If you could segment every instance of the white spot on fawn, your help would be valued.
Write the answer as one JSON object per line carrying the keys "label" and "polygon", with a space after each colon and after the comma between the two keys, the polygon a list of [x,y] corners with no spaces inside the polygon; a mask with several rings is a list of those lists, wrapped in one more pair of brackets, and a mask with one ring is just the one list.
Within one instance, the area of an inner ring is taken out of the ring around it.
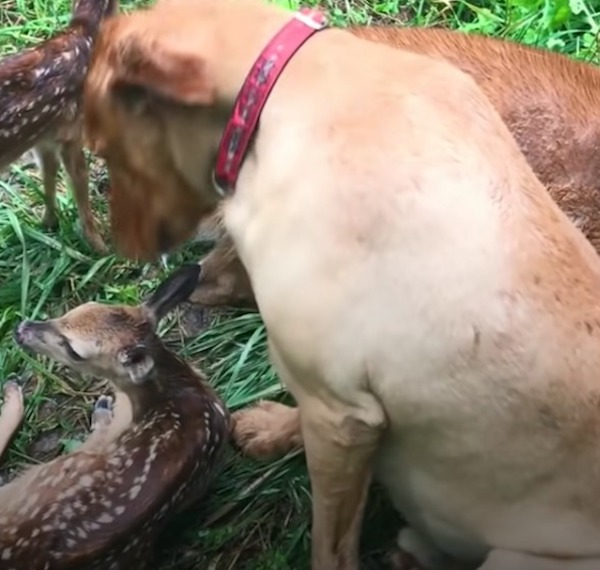
{"label": "white spot on fawn", "polygon": [[89,475],[84,475],[79,479],[79,484],[83,487],[91,487],[93,484],[93,478]]}

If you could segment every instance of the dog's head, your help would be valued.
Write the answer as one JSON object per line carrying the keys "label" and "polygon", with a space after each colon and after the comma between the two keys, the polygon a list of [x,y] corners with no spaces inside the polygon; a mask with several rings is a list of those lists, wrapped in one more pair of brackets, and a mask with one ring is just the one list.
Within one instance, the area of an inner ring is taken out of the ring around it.
{"label": "dog's head", "polygon": [[106,22],[101,29],[86,82],[84,102],[85,130],[87,142],[91,149],[106,160],[111,186],[109,194],[113,240],[118,251],[127,257],[138,260],[152,260],[194,236],[201,219],[215,210],[218,197],[212,186],[211,172],[227,113],[219,104],[215,84],[215,72],[207,62],[214,61],[214,33],[205,23],[211,2],[186,3],[173,0],[157,4],[153,8],[115,17]]}

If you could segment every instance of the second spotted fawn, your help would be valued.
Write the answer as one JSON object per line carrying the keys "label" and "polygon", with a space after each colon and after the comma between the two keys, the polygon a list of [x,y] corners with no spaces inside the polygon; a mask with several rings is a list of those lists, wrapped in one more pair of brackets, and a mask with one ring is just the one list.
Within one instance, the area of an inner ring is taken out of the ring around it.
{"label": "second spotted fawn", "polygon": [[[23,321],[14,333],[18,344],[29,351],[47,356],[75,370],[109,379],[117,392],[114,402],[104,396],[97,401],[93,416],[91,435],[79,449],[45,464],[32,467],[0,489],[0,568],[8,570],[125,570],[146,568],[152,560],[152,548],[156,537],[171,517],[202,497],[212,479],[229,436],[230,425],[229,412],[202,375],[164,346],[155,331],[159,320],[189,295],[198,278],[199,266],[184,266],[161,284],[148,301],[138,306],[108,305],[91,302],[75,308],[61,317],[44,321]],[[7,396],[0,422],[4,446],[17,425],[23,409],[20,392],[13,382],[4,388]]]}
{"label": "second spotted fawn", "polygon": [[83,149],[83,138],[81,122],[81,101],[83,84],[99,26],[106,17],[118,13],[118,0],[74,0],[72,19],[68,27],[35,46],[0,59],[0,170],[8,166],[29,150],[33,150],[42,168],[45,199],[44,225],[53,229],[58,223],[56,208],[56,182],[60,157],[71,181],[84,235],[92,247],[103,254],[107,249],[96,224],[90,205],[88,191],[88,169]]}

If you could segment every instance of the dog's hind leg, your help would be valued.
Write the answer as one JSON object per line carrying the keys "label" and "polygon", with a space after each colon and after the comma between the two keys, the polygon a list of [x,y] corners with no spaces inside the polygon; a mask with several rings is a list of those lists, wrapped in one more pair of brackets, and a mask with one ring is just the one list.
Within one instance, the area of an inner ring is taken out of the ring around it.
{"label": "dog's hind leg", "polygon": [[546,558],[513,551],[499,550],[492,550],[479,570],[598,570],[600,567],[600,558],[575,559],[573,558]]}
{"label": "dog's hind leg", "polygon": [[443,552],[428,538],[422,534],[416,531],[411,526],[405,526],[400,532],[398,539],[398,546],[400,550],[397,554],[399,559],[404,561],[403,565],[397,564],[394,570],[466,570],[465,566],[459,563]]}

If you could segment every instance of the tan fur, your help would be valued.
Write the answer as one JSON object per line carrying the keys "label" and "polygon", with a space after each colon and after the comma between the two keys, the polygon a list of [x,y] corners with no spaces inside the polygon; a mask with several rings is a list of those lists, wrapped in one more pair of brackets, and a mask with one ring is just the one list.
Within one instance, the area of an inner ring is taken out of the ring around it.
{"label": "tan fur", "polygon": [[222,236],[212,251],[201,260],[202,272],[198,285],[190,298],[191,302],[206,306],[234,306],[256,308],[256,303],[248,275],[231,242],[227,236]]}
{"label": "tan fur", "polygon": [[[555,200],[600,252],[600,68],[546,50],[528,47],[514,42],[437,28],[411,28],[384,26],[355,26],[348,29],[358,37],[450,61],[472,76],[499,112],[537,175]],[[225,238],[206,260],[203,275],[192,301],[213,306],[217,300],[226,305],[251,304],[254,298],[245,270],[232,257]],[[220,289],[215,289],[215,281],[223,284]],[[219,271],[218,277],[212,270]],[[228,297],[230,291],[236,294]]]}
{"label": "tan fur", "polygon": [[[126,570],[152,568],[152,552],[157,535],[174,515],[202,497],[207,490],[229,437],[229,414],[223,403],[207,383],[206,378],[166,349],[154,332],[157,319],[151,303],[135,307],[86,303],[56,319],[21,323],[16,332],[17,340],[23,347],[50,357],[76,370],[109,378],[117,392],[112,411],[110,399],[104,396],[98,400],[93,414],[91,434],[77,450],[47,463],[31,467],[0,489],[0,567],[18,570]],[[13,434],[16,401],[6,400],[0,416],[0,454],[5,428]]]}
{"label": "tan fur", "polygon": [[[442,61],[357,38],[347,31],[327,30],[308,41],[285,68],[263,109],[256,140],[244,163],[235,193],[221,204],[224,225],[246,269],[268,332],[271,361],[296,401],[313,494],[312,563],[313,570],[355,570],[359,567],[358,542],[366,491],[373,477],[382,483],[410,525],[398,539],[427,568],[490,566],[503,551],[532,556],[540,568],[567,567],[575,557],[600,564],[600,460],[598,407],[600,354],[600,261],[592,246],[550,197],[494,107],[471,77]],[[203,214],[214,214],[218,197],[210,183],[216,149],[234,100],[259,51],[291,15],[257,0],[161,0],[150,9],[106,23],[85,88],[88,133],[121,183],[115,188],[129,209],[112,215],[134,217],[136,230],[115,232],[122,250],[135,257],[151,257],[193,235]],[[190,84],[180,73],[182,63],[195,66],[197,103],[190,105]],[[196,200],[195,210],[181,207]]]}
{"label": "tan fur", "polygon": [[234,437],[237,444],[247,454],[255,458],[265,459],[286,453],[303,446],[300,418],[298,408],[290,407],[273,401],[264,401],[252,408],[251,413],[243,411],[232,416]]}

